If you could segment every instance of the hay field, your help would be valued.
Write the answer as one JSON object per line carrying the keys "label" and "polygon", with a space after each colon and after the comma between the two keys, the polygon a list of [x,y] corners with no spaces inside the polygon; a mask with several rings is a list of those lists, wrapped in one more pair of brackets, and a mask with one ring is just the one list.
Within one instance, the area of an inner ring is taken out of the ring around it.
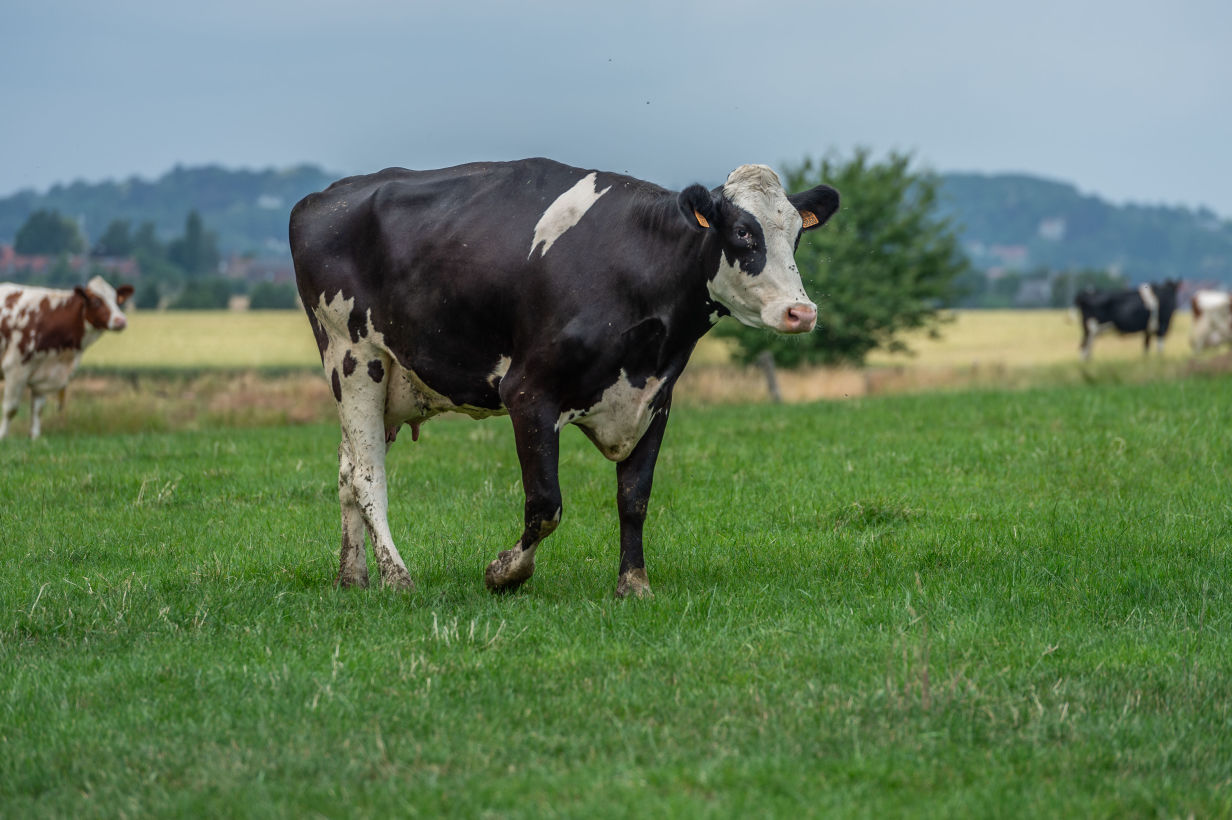
{"label": "hay field", "polygon": [[82,365],[91,368],[114,369],[230,369],[319,368],[320,358],[306,317],[302,311],[144,311],[128,310],[129,326],[124,332],[107,335],[86,352]]}
{"label": "hay field", "polygon": [[[299,311],[203,312],[130,312],[130,327],[121,334],[109,334],[87,352],[71,391],[77,398],[126,399],[125,413],[144,428],[152,411],[160,419],[169,413],[191,427],[219,413],[236,419],[252,408],[256,419],[306,420],[310,407],[332,415],[316,349],[306,318]],[[1177,378],[1195,370],[1232,370],[1232,354],[1214,353],[1192,360],[1188,348],[1189,313],[1176,314],[1163,358],[1153,354],[1144,362],[1141,337],[1102,336],[1097,340],[1092,363],[1083,364],[1078,357],[1079,326],[1063,311],[956,311],[935,340],[922,333],[906,335],[911,354],[874,353],[865,367],[807,368],[777,373],[781,394],[787,403],[972,387],[1022,387],[1099,381],[1121,383]],[[770,400],[765,378],[760,369],[733,364],[729,341],[711,335],[702,340],[674,395],[679,404],[737,404]],[[165,412],[149,405],[151,390],[157,399],[178,400],[176,407]],[[148,377],[161,376],[175,382],[154,386]],[[242,379],[226,375],[244,372]]]}
{"label": "hay field", "polygon": [[[107,336],[87,352],[84,362],[88,367],[110,369],[153,368],[316,368],[320,362],[305,315],[298,311],[267,311],[233,312],[203,311],[172,312],[132,311],[127,331]],[[1004,367],[1008,368],[1048,366],[1078,362],[1079,326],[1063,310],[990,310],[955,312],[937,340],[919,332],[904,336],[913,354],[873,353],[868,362],[870,368]],[[1142,358],[1142,336],[1123,337],[1104,335],[1095,344],[1094,361],[1132,361]],[[1164,353],[1167,360],[1188,359],[1189,313],[1176,314]],[[694,362],[698,365],[725,365],[729,358],[723,341],[708,336],[699,346]]]}
{"label": "hay field", "polygon": [[[906,334],[903,338],[917,355],[875,353],[868,359],[871,366],[899,365],[910,366],[984,366],[997,365],[1008,367],[1047,366],[1077,362],[1081,330],[1079,322],[1066,310],[971,310],[952,313],[954,322],[944,325],[940,339],[929,339],[925,333]],[[1141,334],[1121,337],[1112,332],[1096,338],[1091,361],[1121,361],[1142,359],[1143,354],[1143,338]],[[1191,356],[1188,340],[1192,318],[1189,312],[1176,312],[1166,340],[1164,359],[1183,360]]]}

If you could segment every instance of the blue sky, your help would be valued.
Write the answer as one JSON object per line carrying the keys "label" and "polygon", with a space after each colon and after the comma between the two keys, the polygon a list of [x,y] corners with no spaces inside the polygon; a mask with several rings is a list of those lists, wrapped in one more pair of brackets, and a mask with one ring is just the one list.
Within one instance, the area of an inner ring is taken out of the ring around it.
{"label": "blue sky", "polygon": [[940,171],[1025,172],[1065,181],[1115,202],[1204,206],[1232,219],[1232,3],[1216,0],[1166,3],[1125,0],[918,3],[905,0],[778,2],[557,2],[553,0],[438,2],[227,0],[189,4],[143,0],[18,0],[6,9],[0,33],[0,89],[6,105],[0,135],[0,194],[72,181],[156,177],[177,164],[261,168],[312,162],[342,174],[398,165],[425,169],[474,160],[543,155],[581,166],[626,172],[678,189],[693,181],[715,186],[742,162],[784,164],[857,147],[911,152],[920,166]]}

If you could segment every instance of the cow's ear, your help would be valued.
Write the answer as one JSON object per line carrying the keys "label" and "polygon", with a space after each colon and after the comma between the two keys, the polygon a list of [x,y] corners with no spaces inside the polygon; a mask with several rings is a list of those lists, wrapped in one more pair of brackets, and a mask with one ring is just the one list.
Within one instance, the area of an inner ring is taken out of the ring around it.
{"label": "cow's ear", "polygon": [[789,200],[799,212],[803,220],[803,229],[808,230],[824,224],[838,210],[840,202],[839,192],[827,185],[820,185],[812,189],[787,196]]}
{"label": "cow's ear", "polygon": [[117,304],[122,305],[131,297],[134,292],[134,287],[128,283],[120,286],[116,289],[116,298]]}
{"label": "cow's ear", "polygon": [[678,196],[677,200],[680,211],[686,222],[693,229],[699,231],[707,230],[718,224],[718,210],[711,192],[698,183],[684,189]]}
{"label": "cow's ear", "polygon": [[73,291],[77,296],[79,296],[87,303],[89,302],[89,298],[86,290],[83,286],[77,285],[79,286],[74,286]]}

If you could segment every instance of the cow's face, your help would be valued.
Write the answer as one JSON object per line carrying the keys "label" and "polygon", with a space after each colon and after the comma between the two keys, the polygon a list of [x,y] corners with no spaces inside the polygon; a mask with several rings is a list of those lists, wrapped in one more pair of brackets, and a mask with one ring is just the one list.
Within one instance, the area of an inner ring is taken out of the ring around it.
{"label": "cow's face", "polygon": [[707,285],[712,299],[721,304],[741,323],[754,327],[768,328],[784,333],[805,333],[812,330],[816,322],[816,307],[805,292],[793,255],[803,231],[820,226],[837,210],[839,199],[836,190],[824,185],[790,197],[786,195],[776,174],[764,165],[745,165],[733,171],[722,188],[710,193],[700,186],[692,186],[680,194],[680,209],[702,229],[715,232],[723,245],[718,267]]}
{"label": "cow's face", "polygon": [[75,292],[85,300],[85,318],[92,327],[101,330],[123,330],[128,322],[120,306],[132,295],[134,288],[130,285],[122,285],[119,289],[114,288],[101,277],[97,276],[89,281],[85,287],[76,287]]}

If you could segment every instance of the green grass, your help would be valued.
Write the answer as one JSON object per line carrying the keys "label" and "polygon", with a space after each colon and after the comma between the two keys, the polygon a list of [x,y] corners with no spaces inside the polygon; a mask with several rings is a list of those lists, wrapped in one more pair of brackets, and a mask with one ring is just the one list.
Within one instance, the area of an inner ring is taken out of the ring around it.
{"label": "green grass", "polygon": [[332,589],[338,539],[333,427],[321,425],[134,435],[64,434],[0,447],[0,798],[3,816],[944,816],[1226,816],[1232,813],[1232,511],[1226,434],[1232,379],[1194,379],[1173,383],[938,394],[783,407],[682,407],[669,427],[647,526],[652,600],[617,602],[614,470],[572,429],[562,450],[565,521],[539,552],[536,578],[514,596],[490,597],[481,584],[484,564],[517,538],[522,504],[508,420],[432,422],[417,445],[400,441],[391,452],[392,527],[419,587],[413,594]]}

